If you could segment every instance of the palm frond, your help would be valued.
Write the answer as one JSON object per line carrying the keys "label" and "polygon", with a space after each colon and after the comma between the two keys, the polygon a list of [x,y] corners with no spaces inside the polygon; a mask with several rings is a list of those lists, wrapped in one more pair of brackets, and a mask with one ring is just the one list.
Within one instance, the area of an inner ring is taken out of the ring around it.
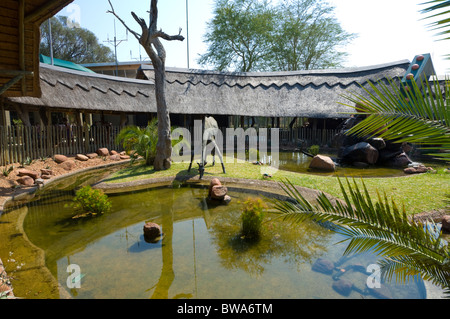
{"label": "palm frond", "polygon": [[354,109],[359,112],[366,114],[367,118],[356,125],[347,132],[348,135],[365,136],[371,137],[376,136],[398,143],[407,142],[419,145],[425,149],[433,149],[441,152],[436,153],[436,157],[449,158],[450,154],[447,153],[450,148],[450,89],[450,81],[446,79],[443,91],[441,85],[436,79],[431,83],[426,79],[421,78],[419,83],[420,87],[414,80],[410,85],[396,84],[393,80],[389,80],[387,84],[380,81],[376,84],[368,82],[368,87],[361,86],[368,97],[354,93],[344,96],[348,100],[354,103],[353,105],[341,103]]}
{"label": "palm frond", "polygon": [[[434,36],[440,37],[444,37],[438,40],[450,40],[450,19],[449,15],[450,11],[450,0],[434,0],[420,4],[422,5],[426,5],[428,6],[420,11],[423,14],[430,14],[423,19],[433,19],[436,20],[428,24],[428,26],[431,30],[440,31]],[[447,55],[449,59],[450,55]]]}
{"label": "palm frond", "polygon": [[[388,275],[399,269],[407,269],[406,275],[423,274],[425,278],[437,275],[436,282],[443,282],[448,284],[450,273],[448,268],[449,250],[447,243],[443,238],[436,225],[430,223],[429,227],[409,220],[404,209],[399,209],[395,202],[387,198],[386,194],[382,197],[379,193],[377,201],[372,201],[366,187],[362,181],[362,190],[354,180],[353,186],[347,179],[347,191],[339,178],[344,200],[333,203],[323,192],[318,196],[315,204],[309,203],[290,181],[283,182],[281,186],[289,196],[289,201],[275,199],[271,200],[277,212],[284,220],[297,223],[308,219],[319,223],[330,222],[334,224],[334,231],[344,236],[343,242],[349,242],[344,254],[370,252],[399,264],[386,263]],[[426,270],[426,265],[431,265],[429,270]],[[442,278],[447,278],[444,282]]]}

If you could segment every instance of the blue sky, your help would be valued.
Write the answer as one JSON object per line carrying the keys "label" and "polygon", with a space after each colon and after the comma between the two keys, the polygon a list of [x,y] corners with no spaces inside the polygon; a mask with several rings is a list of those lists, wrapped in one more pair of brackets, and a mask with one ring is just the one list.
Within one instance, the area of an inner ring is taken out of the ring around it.
{"label": "blue sky", "polygon": [[[422,20],[425,16],[418,12],[425,6],[418,5],[426,0],[380,0],[376,1],[362,0],[328,0],[335,8],[335,15],[347,32],[355,33],[359,36],[344,48],[350,54],[345,63],[345,67],[364,66],[397,61],[405,59],[412,60],[416,54],[431,53],[437,74],[441,75],[450,73],[450,61],[441,57],[450,53],[450,41],[437,41],[433,31],[427,30],[426,25],[429,21]],[[58,15],[70,16],[80,22],[81,26],[94,32],[102,43],[115,49],[105,41],[114,39],[114,16],[106,12],[110,8],[107,0],[75,0],[72,4],[61,11]],[[206,51],[206,46],[203,42],[207,23],[213,16],[214,0],[189,0],[189,67],[194,68],[202,68],[197,63],[198,56]],[[159,14],[158,27],[169,34],[177,34],[179,28],[183,28],[182,33],[187,38],[186,15],[186,0],[159,0],[158,4]],[[140,32],[140,28],[129,13],[133,11],[139,16],[147,20],[150,0],[111,0],[117,12],[133,30]],[[175,41],[170,42],[164,41],[167,54],[166,66],[184,68],[188,67],[187,56],[187,39],[183,42]],[[132,34],[128,34],[128,39],[117,46],[119,62],[134,61],[148,58]],[[116,20],[116,32],[117,40],[127,39],[125,28]]]}

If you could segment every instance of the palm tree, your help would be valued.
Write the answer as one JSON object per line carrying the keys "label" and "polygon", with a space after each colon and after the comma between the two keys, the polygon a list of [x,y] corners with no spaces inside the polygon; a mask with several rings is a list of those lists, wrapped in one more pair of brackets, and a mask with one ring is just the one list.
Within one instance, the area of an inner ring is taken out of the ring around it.
{"label": "palm tree", "polygon": [[130,126],[126,127],[121,130],[116,138],[116,143],[121,144],[126,151],[132,152],[134,160],[138,156],[142,156],[145,160],[146,165],[152,165],[155,157],[156,151],[156,147],[158,140],[158,131],[157,120],[153,119],[145,128],[141,128],[136,126]]}

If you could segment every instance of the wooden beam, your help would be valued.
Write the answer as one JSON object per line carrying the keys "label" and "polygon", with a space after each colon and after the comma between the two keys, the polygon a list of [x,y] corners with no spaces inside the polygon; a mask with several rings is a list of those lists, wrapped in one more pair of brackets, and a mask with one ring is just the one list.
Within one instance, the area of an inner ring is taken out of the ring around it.
{"label": "wooden beam", "polygon": [[23,78],[23,75],[18,75],[4,85],[3,87],[0,87],[0,95],[1,95],[12,86]]}
{"label": "wooden beam", "polygon": [[47,19],[53,15],[53,11],[58,11],[70,3],[74,1],[72,0],[68,1],[54,0],[50,0],[46,2],[41,6],[37,8],[32,12],[25,16],[25,23],[33,23],[37,21],[40,16],[44,15],[46,17],[43,19],[39,19],[43,21]]}
{"label": "wooden beam", "polygon": [[4,70],[0,69],[0,75],[4,75],[17,76],[30,76],[34,75],[34,72],[30,71],[16,70]]}
{"label": "wooden beam", "polygon": [[[19,65],[21,70],[25,72],[25,25],[24,27],[25,20],[24,22],[25,16],[25,0],[19,0],[19,8],[18,13],[19,17]],[[21,82],[22,92],[23,95],[26,95],[27,88],[26,87],[26,79],[24,75]]]}

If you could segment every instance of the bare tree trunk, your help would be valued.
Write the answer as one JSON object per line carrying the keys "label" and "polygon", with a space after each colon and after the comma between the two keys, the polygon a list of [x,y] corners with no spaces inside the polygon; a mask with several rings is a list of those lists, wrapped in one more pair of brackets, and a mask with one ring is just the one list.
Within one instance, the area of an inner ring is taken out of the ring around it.
{"label": "bare tree trunk", "polygon": [[157,170],[169,169],[171,165],[171,155],[172,151],[170,115],[169,114],[165,98],[165,87],[166,83],[165,78],[165,69],[159,69],[158,71],[155,67],[155,88],[157,108],[158,132],[158,142],[156,146],[156,154],[154,162],[154,169]]}
{"label": "bare tree trunk", "polygon": [[111,13],[135,36],[146,51],[152,62],[155,75],[155,89],[157,109],[158,125],[158,142],[156,148],[156,154],[154,164],[154,170],[161,170],[170,168],[171,164],[171,158],[172,148],[171,141],[170,118],[165,97],[165,88],[166,84],[165,75],[165,68],[166,52],[160,40],[160,38],[170,41],[175,40],[183,41],[184,37],[180,35],[181,29],[178,35],[171,36],[165,33],[161,30],[157,30],[157,21],[158,17],[157,0],[151,0],[150,17],[149,25],[142,19],[136,16],[135,12],[131,12],[132,16],[141,27],[143,34],[139,34],[128,27],[124,22],[115,12],[110,0],[108,0],[111,7]]}

